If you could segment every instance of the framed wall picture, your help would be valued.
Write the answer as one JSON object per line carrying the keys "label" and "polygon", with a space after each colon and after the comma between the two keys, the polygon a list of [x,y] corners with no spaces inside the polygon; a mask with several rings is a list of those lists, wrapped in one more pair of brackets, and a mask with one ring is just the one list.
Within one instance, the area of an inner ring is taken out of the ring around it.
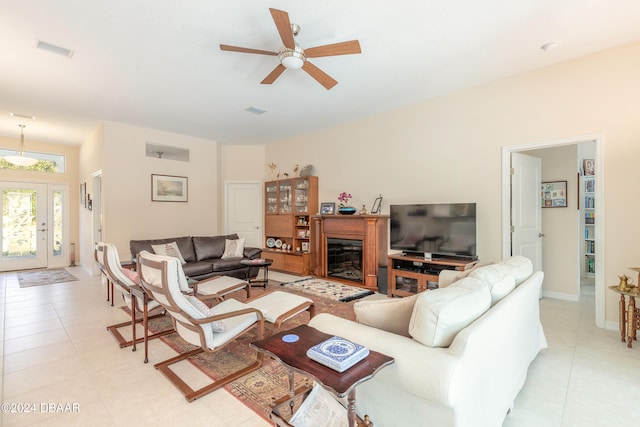
{"label": "framed wall picture", "polygon": [[80,183],[80,204],[82,205],[86,205],[86,183],[82,183],[81,185]]}
{"label": "framed wall picture", "polygon": [[181,202],[188,202],[188,178],[186,177],[151,174],[151,176],[152,186],[151,184],[152,192],[151,197],[152,201]]}
{"label": "framed wall picture", "polygon": [[593,159],[584,159],[583,161],[583,165],[584,175],[586,176],[590,176],[595,175],[595,160]]}
{"label": "framed wall picture", "polygon": [[320,213],[324,215],[333,215],[335,212],[335,203],[331,202],[322,202],[321,205]]}
{"label": "framed wall picture", "polygon": [[567,181],[554,181],[552,182],[542,182],[541,195],[542,198],[541,203],[542,208],[548,208],[567,207]]}

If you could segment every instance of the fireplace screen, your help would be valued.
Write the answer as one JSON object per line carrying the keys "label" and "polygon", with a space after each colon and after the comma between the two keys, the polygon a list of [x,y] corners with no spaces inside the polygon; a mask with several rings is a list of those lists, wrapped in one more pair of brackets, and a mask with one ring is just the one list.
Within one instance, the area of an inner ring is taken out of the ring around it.
{"label": "fireplace screen", "polygon": [[361,283],[363,282],[362,261],[363,247],[362,240],[327,238],[327,276],[334,277]]}

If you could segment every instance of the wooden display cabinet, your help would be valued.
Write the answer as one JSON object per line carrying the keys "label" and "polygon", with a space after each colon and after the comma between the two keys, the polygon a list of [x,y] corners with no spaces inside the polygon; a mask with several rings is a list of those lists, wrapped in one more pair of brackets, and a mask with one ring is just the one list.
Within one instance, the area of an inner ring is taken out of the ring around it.
{"label": "wooden display cabinet", "polygon": [[404,297],[428,290],[430,283],[437,284],[440,271],[445,270],[454,270],[463,271],[473,267],[478,262],[473,260],[466,260],[442,258],[428,260],[417,256],[401,255],[388,255],[388,297],[399,296]]}
{"label": "wooden display cabinet", "polygon": [[[310,274],[313,268],[313,234],[311,224],[311,216],[318,211],[318,178],[314,176],[308,176],[265,182],[265,238],[266,246],[263,250],[263,257],[273,259],[272,269],[303,275]],[[269,246],[273,242],[279,242],[278,246]]]}

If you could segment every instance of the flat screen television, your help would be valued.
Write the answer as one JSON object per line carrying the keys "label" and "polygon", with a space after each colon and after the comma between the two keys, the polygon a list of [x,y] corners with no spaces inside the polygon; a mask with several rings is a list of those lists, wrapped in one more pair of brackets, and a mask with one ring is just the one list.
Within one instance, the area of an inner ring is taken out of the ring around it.
{"label": "flat screen television", "polygon": [[477,259],[476,246],[476,203],[435,203],[433,204],[416,204],[390,205],[390,249],[400,250],[408,254],[423,256],[427,254],[434,258],[449,258]]}

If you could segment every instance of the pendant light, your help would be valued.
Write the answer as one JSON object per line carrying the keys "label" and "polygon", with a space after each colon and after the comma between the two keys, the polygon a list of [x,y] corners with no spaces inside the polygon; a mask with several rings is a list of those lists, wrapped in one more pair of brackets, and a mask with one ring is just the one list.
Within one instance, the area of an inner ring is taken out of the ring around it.
{"label": "pendant light", "polygon": [[24,129],[27,125],[20,124],[18,125],[21,129],[21,133],[19,147],[19,155],[9,156],[5,156],[4,159],[8,162],[16,166],[27,167],[32,166],[39,161],[37,159],[25,156],[23,152],[24,146]]}

